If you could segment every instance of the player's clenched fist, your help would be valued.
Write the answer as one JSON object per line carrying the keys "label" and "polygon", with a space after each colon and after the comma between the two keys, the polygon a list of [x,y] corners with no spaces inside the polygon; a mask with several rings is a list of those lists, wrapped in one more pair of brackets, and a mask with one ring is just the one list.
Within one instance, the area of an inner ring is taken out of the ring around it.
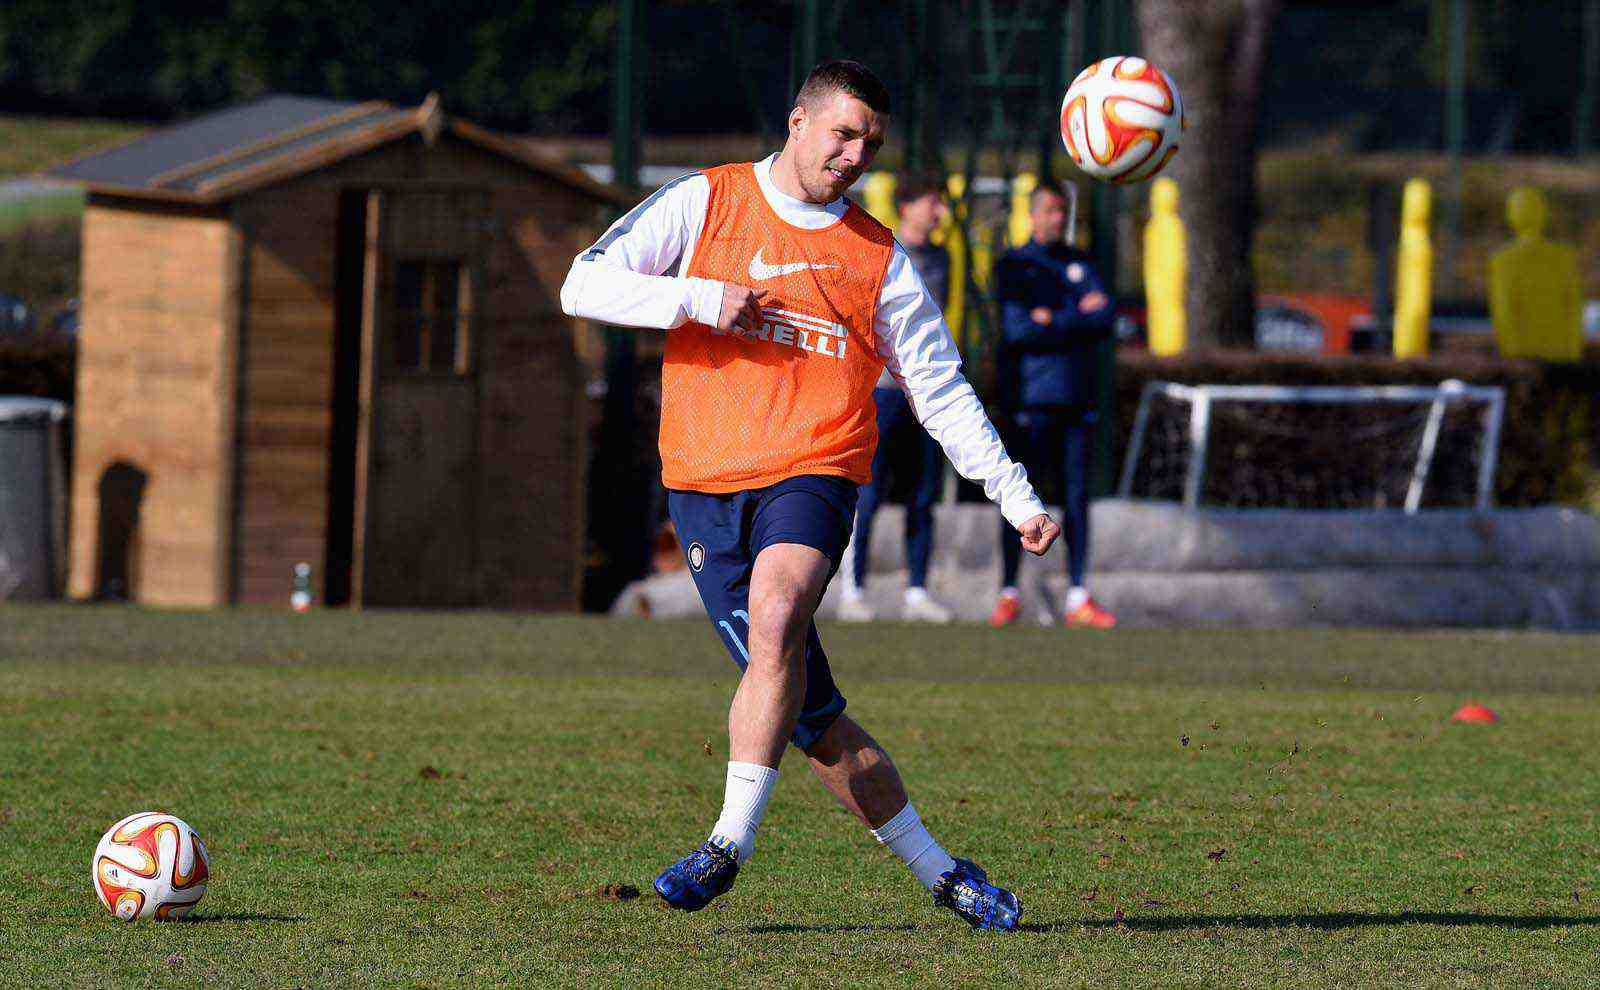
{"label": "player's clenched fist", "polygon": [[1023,523],[1019,528],[1022,547],[1031,553],[1042,556],[1062,532],[1059,525],[1054,522],[1048,514],[1041,513]]}
{"label": "player's clenched fist", "polygon": [[761,314],[760,300],[767,294],[766,290],[752,289],[725,281],[721,310],[717,322],[717,328],[743,334],[753,334],[760,324]]}

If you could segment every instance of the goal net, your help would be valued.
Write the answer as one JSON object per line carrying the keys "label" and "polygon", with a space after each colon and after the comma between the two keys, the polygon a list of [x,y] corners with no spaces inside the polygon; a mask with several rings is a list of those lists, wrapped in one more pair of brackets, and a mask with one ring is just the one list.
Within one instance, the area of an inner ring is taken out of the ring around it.
{"label": "goal net", "polygon": [[1451,379],[1436,386],[1194,386],[1152,381],[1143,390],[1118,485],[1120,496],[1180,501],[1189,507],[1355,509],[1488,508],[1491,503],[1504,400],[1502,388],[1470,386]]}

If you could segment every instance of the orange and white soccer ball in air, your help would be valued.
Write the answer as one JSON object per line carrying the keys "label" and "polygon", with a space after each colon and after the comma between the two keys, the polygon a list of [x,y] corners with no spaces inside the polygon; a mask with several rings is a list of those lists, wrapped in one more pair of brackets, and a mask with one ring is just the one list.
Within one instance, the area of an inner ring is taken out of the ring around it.
{"label": "orange and white soccer ball in air", "polygon": [[174,816],[156,812],[141,812],[124,818],[111,827],[100,840],[92,859],[91,874],[97,897],[109,912],[122,921],[152,918],[159,920],[183,917],[203,898],[209,874],[208,854],[201,840],[191,827]]}
{"label": "orange and white soccer ball in air", "polygon": [[1114,183],[1137,182],[1151,177],[1161,170],[1177,150],[1185,121],[1179,89],[1166,74],[1143,58],[1116,55],[1096,62],[1084,69],[1071,84],[1062,103],[1060,124],[1065,147],[1076,165],[1089,176]]}

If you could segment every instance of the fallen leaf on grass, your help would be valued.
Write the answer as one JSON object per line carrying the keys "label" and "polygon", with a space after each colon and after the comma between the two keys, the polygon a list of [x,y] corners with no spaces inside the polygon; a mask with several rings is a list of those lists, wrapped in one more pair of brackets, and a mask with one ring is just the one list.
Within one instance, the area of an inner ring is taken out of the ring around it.
{"label": "fallen leaf on grass", "polygon": [[702,747],[705,756],[714,758],[714,753],[711,746],[710,740],[706,739],[703,743]]}
{"label": "fallen leaf on grass", "polygon": [[1479,890],[1479,885],[1473,884],[1466,887],[1463,892],[1465,895],[1473,896],[1477,894]]}
{"label": "fallen leaf on grass", "polygon": [[1085,902],[1094,902],[1097,898],[1099,894],[1098,888],[1089,891],[1081,895],[1081,899]]}
{"label": "fallen leaf on grass", "polygon": [[438,769],[431,765],[423,766],[419,771],[419,778],[429,780],[437,780],[443,778],[443,773]]}
{"label": "fallen leaf on grass", "polygon": [[1190,740],[1186,733],[1180,736],[1180,745],[1186,748],[1189,744]]}
{"label": "fallen leaf on grass", "polygon": [[165,963],[170,966],[181,966],[185,961],[185,957],[178,954],[173,954],[165,957]]}
{"label": "fallen leaf on grass", "polygon": [[1226,855],[1228,850],[1224,847],[1209,851],[1205,855],[1210,861],[1221,861]]}
{"label": "fallen leaf on grass", "polygon": [[1300,746],[1298,740],[1296,740],[1290,753],[1282,760],[1270,767],[1267,772],[1269,775],[1273,772],[1287,767],[1291,760],[1300,753]]}
{"label": "fallen leaf on grass", "polygon": [[615,901],[627,901],[641,896],[638,888],[630,884],[620,883],[608,883],[598,888],[595,893],[600,899]]}
{"label": "fallen leaf on grass", "polygon": [[430,895],[424,891],[417,889],[411,889],[406,892],[405,897],[420,900],[426,900],[430,899]]}

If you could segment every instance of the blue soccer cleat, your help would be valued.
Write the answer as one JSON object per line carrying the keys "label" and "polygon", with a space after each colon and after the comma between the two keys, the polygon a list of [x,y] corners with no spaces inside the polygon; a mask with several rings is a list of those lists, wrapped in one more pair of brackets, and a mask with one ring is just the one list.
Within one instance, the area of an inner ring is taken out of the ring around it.
{"label": "blue soccer cleat", "polygon": [[670,908],[693,912],[697,911],[731,888],[739,869],[736,844],[718,837],[706,841],[696,850],[663,871],[654,882],[654,889]]}
{"label": "blue soccer cleat", "polygon": [[947,908],[977,929],[1009,931],[1016,929],[1022,913],[1020,901],[1012,892],[988,883],[985,871],[971,861],[955,858],[955,868],[943,874],[933,890],[934,905]]}

